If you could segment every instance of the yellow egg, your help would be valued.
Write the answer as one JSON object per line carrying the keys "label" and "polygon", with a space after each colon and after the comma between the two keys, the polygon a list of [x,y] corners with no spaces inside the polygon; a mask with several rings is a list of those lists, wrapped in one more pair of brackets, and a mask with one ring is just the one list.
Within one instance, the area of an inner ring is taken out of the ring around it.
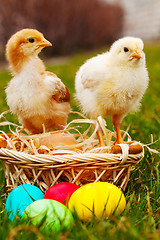
{"label": "yellow egg", "polygon": [[79,218],[83,220],[87,220],[91,219],[94,215],[99,218],[102,217],[108,217],[112,215],[113,214],[117,215],[121,213],[125,208],[126,204],[126,200],[123,193],[122,192],[119,188],[112,184],[105,182],[95,182],[97,183],[93,183],[87,184],[81,187],[74,192],[71,197],[69,201],[69,208],[73,213],[75,210]]}

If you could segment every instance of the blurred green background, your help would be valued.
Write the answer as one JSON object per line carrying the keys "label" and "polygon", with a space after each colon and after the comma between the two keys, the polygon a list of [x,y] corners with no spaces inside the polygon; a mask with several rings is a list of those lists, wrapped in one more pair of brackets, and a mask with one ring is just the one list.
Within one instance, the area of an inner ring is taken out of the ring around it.
{"label": "blurred green background", "polygon": [[[0,89],[0,113],[9,109],[6,103],[5,89],[11,77],[4,57],[5,45],[8,39],[12,34],[21,29],[26,27],[35,28],[42,32],[47,39],[53,43],[53,47],[44,49],[40,56],[45,62],[47,70],[52,71],[65,83],[71,94],[71,106],[74,111],[80,111],[74,97],[75,90],[74,81],[76,72],[86,59],[108,50],[111,43],[116,39],[124,35],[126,23],[126,7],[132,4],[132,9],[139,9],[136,16],[146,14],[149,20],[152,19],[144,6],[150,6],[150,12],[153,12],[153,1],[136,0],[132,1],[114,1],[86,0],[51,0],[30,0],[26,1],[12,0],[0,1]],[[8,219],[4,209],[5,203],[7,196],[5,185],[5,178],[3,169],[2,160],[0,166],[0,239],[61,239],[87,240],[120,239],[154,239],[158,240],[160,236],[160,196],[159,165],[160,159],[158,154],[152,153],[145,147],[145,156],[132,173],[127,188],[124,193],[127,200],[127,206],[125,212],[120,216],[116,218],[95,220],[87,223],[81,221],[75,217],[73,228],[70,232],[62,232],[57,235],[51,232],[49,237],[42,234],[38,233],[38,229],[34,231],[26,229],[18,220],[12,224]],[[150,79],[149,86],[142,100],[142,105],[138,113],[126,116],[122,123],[121,129],[126,130],[130,124],[129,133],[133,139],[147,144],[157,141],[149,147],[160,151],[160,43],[158,36],[156,39],[144,39],[145,45],[146,61]],[[110,130],[114,130],[112,122],[110,117],[106,118],[107,126]],[[18,123],[16,116],[9,114],[7,120]],[[154,7],[158,9],[158,1],[154,1]],[[127,5],[115,3],[126,2]],[[133,7],[134,3],[137,3],[137,8]],[[8,128],[0,128],[4,130],[8,132]],[[74,118],[72,114],[68,121]],[[150,29],[146,24],[146,29]]]}

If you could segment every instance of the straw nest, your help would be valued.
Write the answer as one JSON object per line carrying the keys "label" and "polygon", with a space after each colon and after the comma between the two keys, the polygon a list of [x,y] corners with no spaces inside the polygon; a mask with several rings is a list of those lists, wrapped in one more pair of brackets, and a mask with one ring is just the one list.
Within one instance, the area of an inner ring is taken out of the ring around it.
{"label": "straw nest", "polygon": [[[6,180],[6,186],[9,192],[18,185],[23,184],[35,184],[44,192],[51,186],[60,182],[69,182],[77,184],[81,186],[88,183],[100,181],[107,181],[115,184],[120,188],[125,189],[129,180],[130,173],[141,160],[144,155],[144,150],[142,144],[135,142],[130,142],[130,144],[113,145],[113,141],[115,137],[115,132],[112,132],[106,128],[106,122],[100,116],[97,121],[95,120],[88,119],[79,113],[78,114],[80,119],[76,119],[70,122],[63,131],[57,131],[46,133],[44,128],[44,134],[30,135],[23,131],[22,132],[22,127],[7,121],[5,117],[5,113],[0,114],[1,121],[0,126],[9,125],[10,133],[1,132],[0,139],[0,158],[3,162]],[[74,138],[74,144],[53,143],[47,144],[43,140],[57,139],[57,135]],[[100,147],[96,132],[99,126],[102,127],[104,140],[107,145],[104,147]],[[131,140],[129,134],[125,131],[123,137],[127,137],[129,142]]]}

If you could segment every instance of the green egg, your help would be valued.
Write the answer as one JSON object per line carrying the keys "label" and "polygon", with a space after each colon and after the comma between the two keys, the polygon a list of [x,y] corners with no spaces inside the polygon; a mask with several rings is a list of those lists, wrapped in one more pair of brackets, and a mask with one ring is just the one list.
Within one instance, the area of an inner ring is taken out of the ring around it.
{"label": "green egg", "polygon": [[22,219],[23,221],[28,223],[39,228],[41,230],[47,232],[51,232],[51,231],[55,232],[59,232],[61,228],[68,230],[70,229],[73,221],[73,217],[71,213],[68,208],[64,205],[54,200],[48,199],[42,199],[34,202],[28,206],[24,212]]}

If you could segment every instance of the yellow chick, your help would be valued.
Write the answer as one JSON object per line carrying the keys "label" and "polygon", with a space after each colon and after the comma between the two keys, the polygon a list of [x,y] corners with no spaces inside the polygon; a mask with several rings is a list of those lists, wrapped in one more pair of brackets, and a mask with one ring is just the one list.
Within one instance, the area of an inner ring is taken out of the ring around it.
{"label": "yellow chick", "polygon": [[[120,129],[120,125],[122,120],[128,113],[137,111],[140,105],[140,101],[148,85],[149,78],[145,62],[145,55],[143,51],[144,45],[142,39],[131,37],[125,37],[114,42],[109,51],[94,57],[88,60],[81,66],[76,75],[75,82],[76,96],[84,113],[89,115],[89,117],[95,119],[100,115],[104,117],[108,115],[112,115],[113,124],[118,135],[114,144],[120,144],[124,142],[121,136]],[[102,133],[99,128],[98,134],[101,144],[104,145],[102,138]]]}
{"label": "yellow chick", "polygon": [[11,36],[7,43],[6,48],[6,57],[10,65],[11,72],[13,76],[6,89],[7,101],[8,104],[12,113],[17,115],[20,123],[33,134],[37,133],[41,133],[45,127],[46,131],[59,129],[63,129],[67,122],[68,115],[70,111],[70,95],[68,90],[59,78],[53,73],[45,71],[45,67],[42,61],[38,56],[38,55],[44,47],[50,46],[52,45],[49,41],[44,38],[43,34],[36,30],[32,29],[23,29]]}

